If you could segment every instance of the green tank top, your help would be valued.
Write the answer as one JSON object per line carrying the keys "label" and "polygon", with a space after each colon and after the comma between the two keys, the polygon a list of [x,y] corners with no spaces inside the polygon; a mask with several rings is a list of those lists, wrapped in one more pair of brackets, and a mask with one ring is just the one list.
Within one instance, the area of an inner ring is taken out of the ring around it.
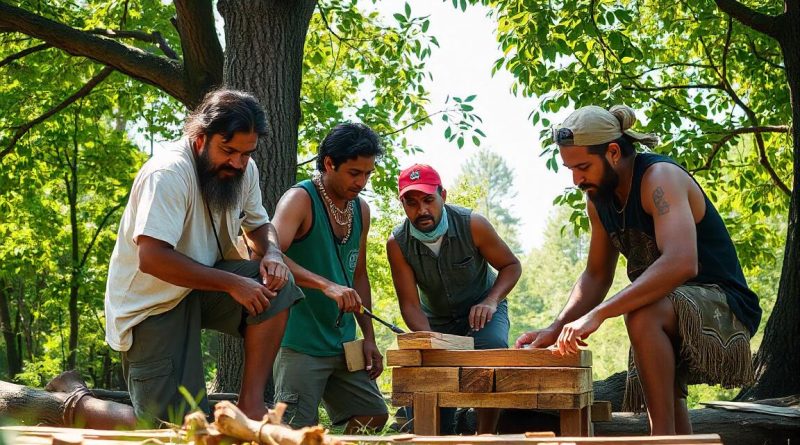
{"label": "green tank top", "polygon": [[[309,179],[298,183],[295,187],[304,189],[311,197],[312,223],[309,231],[300,239],[294,240],[286,252],[287,256],[305,269],[343,286],[352,287],[354,273],[359,254],[359,247],[362,228],[362,214],[359,200],[355,200],[352,232],[347,242],[343,244],[334,235],[322,198],[313,183]],[[339,311],[336,303],[318,290],[301,287],[306,297],[291,308],[287,326],[280,346],[313,356],[334,356],[343,354],[342,343],[355,340],[355,319],[352,313],[345,314],[339,328],[334,327]]]}

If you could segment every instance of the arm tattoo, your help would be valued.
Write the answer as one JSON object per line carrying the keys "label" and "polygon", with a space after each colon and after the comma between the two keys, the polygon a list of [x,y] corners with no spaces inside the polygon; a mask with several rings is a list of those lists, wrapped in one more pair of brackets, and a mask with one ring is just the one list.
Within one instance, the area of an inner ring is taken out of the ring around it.
{"label": "arm tattoo", "polygon": [[668,213],[670,209],[669,208],[669,204],[664,198],[664,192],[660,186],[654,190],[653,195],[653,201],[655,205],[659,215],[664,215]]}

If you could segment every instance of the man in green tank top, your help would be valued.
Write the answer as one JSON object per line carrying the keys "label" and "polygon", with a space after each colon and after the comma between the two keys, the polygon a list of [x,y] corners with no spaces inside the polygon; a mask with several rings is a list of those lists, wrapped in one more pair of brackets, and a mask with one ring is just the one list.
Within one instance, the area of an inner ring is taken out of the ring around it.
{"label": "man in green tank top", "polygon": [[[376,345],[371,319],[360,312],[361,306],[371,310],[371,292],[366,266],[366,244],[370,221],[370,208],[359,196],[375,167],[375,158],[383,154],[378,136],[365,125],[348,123],[336,126],[325,138],[319,148],[316,171],[312,180],[303,181],[287,191],[278,203],[273,221],[288,266],[307,298],[292,308],[275,367],[276,402],[285,402],[288,406],[284,419],[294,427],[318,424],[318,407],[321,400],[333,424],[347,423],[346,433],[354,433],[364,429],[381,429],[387,420],[388,412],[375,380],[383,371],[382,357]],[[356,321],[364,336],[363,352],[367,370],[348,372],[342,344],[355,339]]]}
{"label": "man in green tank top", "polygon": [[[404,222],[395,228],[387,243],[387,252],[393,280],[403,318],[411,331],[430,331],[474,337],[476,349],[507,348],[509,325],[506,297],[521,276],[521,264],[486,218],[467,209],[445,203],[446,195],[437,172],[429,165],[415,164],[401,172],[398,181],[400,199],[407,217]],[[478,410],[478,433],[495,433],[498,411],[493,409]],[[451,433],[451,413],[443,411],[443,433]]]}
{"label": "man in green tank top", "polygon": [[[682,167],[668,157],[648,152],[636,153],[634,142],[654,147],[658,138],[630,130],[636,119],[634,111],[627,106],[614,106],[609,111],[594,105],[575,110],[553,134],[564,164],[572,172],[574,184],[588,195],[587,210],[592,229],[586,268],[573,287],[565,307],[549,327],[524,333],[516,342],[517,347],[547,347],[553,345],[563,354],[573,353],[606,319],[623,315],[631,344],[631,352],[623,411],[638,410],[646,404],[652,435],[692,434],[686,402],[688,384],[700,383],[719,384],[727,387],[742,386],[753,379],[749,340],[759,323],[761,312],[756,295],[748,288],[733,244],[721,217],[700,186]],[[606,300],[620,253],[626,257],[630,285]]]}

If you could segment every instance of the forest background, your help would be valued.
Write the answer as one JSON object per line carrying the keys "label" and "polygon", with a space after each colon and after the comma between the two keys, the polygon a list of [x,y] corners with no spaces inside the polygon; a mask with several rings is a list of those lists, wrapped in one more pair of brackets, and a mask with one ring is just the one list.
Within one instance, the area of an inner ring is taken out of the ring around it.
{"label": "forest background", "polygon": [[[93,387],[121,388],[119,357],[104,344],[103,299],[108,260],[133,176],[161,141],[178,138],[182,117],[197,97],[113,58],[113,50],[127,51],[164,70],[199,57],[186,41],[186,22],[173,23],[173,16],[215,29],[213,36],[234,48],[221,23],[249,13],[235,1],[214,2],[224,18],[209,18],[208,11],[186,13],[185,2],[133,1],[0,1],[0,325],[4,339],[0,347],[0,374],[6,379],[38,387],[64,369],[79,368]],[[735,241],[748,281],[760,297],[765,316],[751,347],[757,351],[779,291],[792,192],[794,164],[790,92],[782,48],[772,37],[737,22],[721,2],[675,2],[597,1],[533,2],[451,0],[443,3],[459,11],[480,7],[494,23],[499,54],[491,71],[512,74],[512,94],[533,99],[527,123],[541,133],[541,149],[531,150],[529,162],[558,171],[557,151],[547,141],[546,129],[567,111],[583,105],[625,103],[639,109],[642,129],[660,134],[664,143],[655,150],[675,157],[694,174],[719,209]],[[487,215],[523,261],[523,277],[509,297],[512,342],[523,330],[547,325],[561,308],[585,262],[588,225],[580,192],[570,188],[556,198],[539,246],[526,250],[521,248],[514,171],[526,175],[525,166],[510,167],[498,153],[503,147],[484,148],[493,136],[483,123],[477,97],[468,91],[433,99],[426,87],[427,63],[439,46],[427,16],[415,13],[415,2],[310,1],[300,68],[295,137],[283,135],[294,155],[287,167],[262,168],[262,177],[275,170],[296,180],[309,176],[317,141],[339,120],[365,121],[383,136],[388,152],[374,177],[368,198],[376,210],[369,241],[368,264],[376,313],[402,325],[385,256],[385,239],[402,217],[393,187],[398,168],[421,153],[411,133],[435,125],[444,129],[441,144],[452,143],[468,161],[448,187],[450,200]],[[625,369],[628,344],[621,318],[610,320],[590,339],[596,380]],[[213,389],[225,389],[217,377],[220,349],[215,336],[206,336],[207,378]],[[733,398],[738,391],[699,386],[690,391],[690,401]],[[759,14],[780,15],[783,3],[759,0],[748,5]],[[376,325],[380,349],[390,348],[393,338],[389,331]],[[78,33],[54,36],[46,29],[62,23]],[[613,291],[628,283],[621,258]],[[95,53],[80,48],[111,43],[125,46]],[[271,187],[264,200],[270,210],[282,187]],[[389,373],[383,373],[380,388],[389,392]],[[225,66],[223,79],[234,80],[230,65]],[[208,61],[218,56],[208,44]],[[797,340],[796,326],[785,336]],[[789,313],[797,321],[795,300]]]}

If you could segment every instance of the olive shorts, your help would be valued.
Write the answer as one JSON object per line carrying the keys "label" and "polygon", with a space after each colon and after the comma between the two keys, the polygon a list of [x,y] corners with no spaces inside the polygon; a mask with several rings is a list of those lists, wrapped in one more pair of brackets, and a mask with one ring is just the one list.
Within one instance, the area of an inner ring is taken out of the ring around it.
{"label": "olive shorts", "polygon": [[[204,371],[201,346],[201,329],[210,329],[240,337],[244,335],[246,324],[256,324],[264,321],[287,309],[304,296],[290,274],[290,280],[280,291],[267,310],[254,317],[248,315],[244,308],[227,293],[195,290],[189,293],[175,308],[163,313],[151,316],[133,328],[133,342],[130,349],[122,353],[123,372],[126,380],[137,419],[146,423],[158,425],[159,421],[182,424],[184,416],[191,406],[178,389],[183,386],[193,398],[200,396],[199,407],[209,414],[210,409],[205,391]],[[215,268],[260,281],[259,262],[246,260],[220,261]],[[282,336],[282,331],[274,334]]]}
{"label": "olive shorts", "polygon": [[321,400],[333,424],[341,424],[356,416],[375,416],[388,414],[388,410],[375,381],[370,379],[367,372],[363,370],[352,372],[348,371],[344,354],[327,357],[311,356],[282,346],[274,365],[276,402],[283,402],[288,405],[283,420],[295,428],[318,424],[318,407]]}

